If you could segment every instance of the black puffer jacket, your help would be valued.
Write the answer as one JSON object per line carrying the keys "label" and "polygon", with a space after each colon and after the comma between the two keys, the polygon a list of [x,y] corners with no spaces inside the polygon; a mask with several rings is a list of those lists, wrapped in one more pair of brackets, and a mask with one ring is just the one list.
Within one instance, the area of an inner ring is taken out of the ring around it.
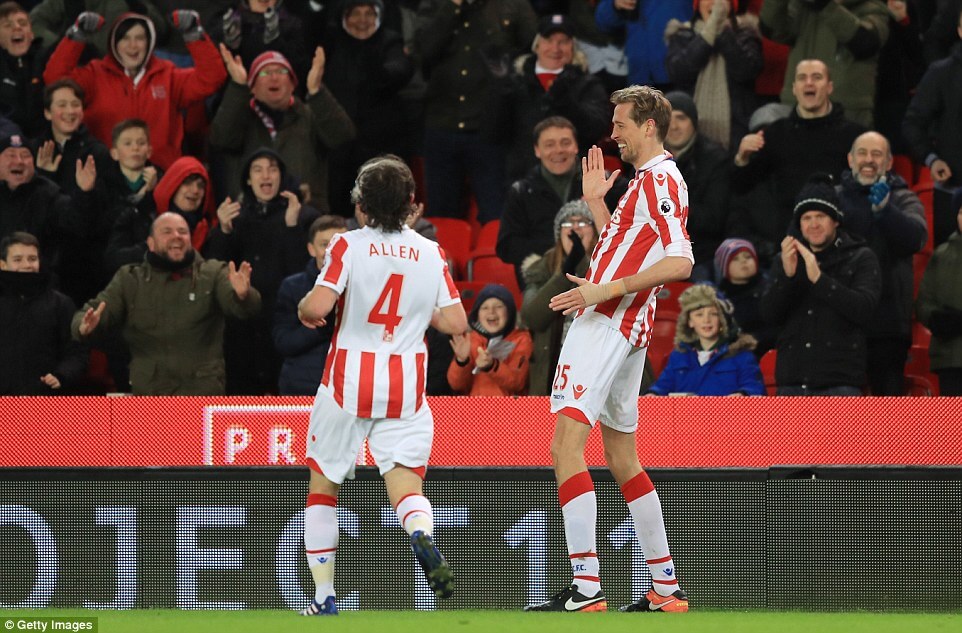
{"label": "black puffer jacket", "polygon": [[809,282],[801,256],[794,277],[785,276],[780,257],[775,260],[771,284],[763,296],[761,306],[763,317],[781,328],[777,344],[776,382],[780,386],[805,386],[816,389],[840,386],[862,386],[866,380],[866,329],[878,304],[881,291],[881,277],[876,257],[863,241],[839,231],[835,244],[815,254],[822,273],[816,284]]}
{"label": "black puffer jacket", "polygon": [[49,51],[44,50],[45,46],[41,38],[35,38],[27,53],[20,57],[13,57],[4,49],[0,48],[0,104],[4,104],[11,110],[5,115],[19,125],[24,134],[29,138],[36,136],[47,124],[43,115],[43,95],[44,85],[42,77]]}
{"label": "black puffer jacket", "polygon": [[871,187],[860,185],[850,172],[845,172],[837,189],[846,231],[865,240],[878,259],[882,278],[881,296],[878,307],[866,330],[867,337],[911,336],[911,327],[913,300],[913,275],[912,256],[924,247],[927,239],[927,229],[923,205],[918,197],[897,174],[887,173],[887,181],[891,187],[889,203],[874,214],[867,196]]}

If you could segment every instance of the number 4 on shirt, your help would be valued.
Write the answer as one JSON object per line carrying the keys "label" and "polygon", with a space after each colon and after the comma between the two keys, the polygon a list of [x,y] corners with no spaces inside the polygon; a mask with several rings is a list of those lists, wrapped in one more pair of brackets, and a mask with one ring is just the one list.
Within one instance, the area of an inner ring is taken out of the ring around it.
{"label": "number 4 on shirt", "polygon": [[373,324],[384,326],[383,341],[388,342],[393,341],[394,332],[400,323],[402,318],[398,313],[399,302],[404,279],[403,274],[391,274],[368,316],[368,321]]}

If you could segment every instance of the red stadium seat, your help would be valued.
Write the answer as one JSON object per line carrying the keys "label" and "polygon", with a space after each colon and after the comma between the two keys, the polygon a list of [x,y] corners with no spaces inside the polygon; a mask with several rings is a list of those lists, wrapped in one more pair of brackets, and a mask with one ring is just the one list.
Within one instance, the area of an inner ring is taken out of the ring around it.
{"label": "red stadium seat", "polygon": [[934,394],[934,389],[930,381],[924,377],[909,374],[905,376],[905,395],[912,397],[932,397]]}
{"label": "red stadium seat", "polygon": [[913,343],[909,351],[904,372],[905,376],[918,376],[927,379],[931,385],[933,395],[939,396],[939,389],[938,376],[931,372],[928,345],[923,346]]}
{"label": "red stadium seat", "polygon": [[895,154],[893,158],[892,170],[902,177],[910,187],[914,185],[916,180],[915,171],[915,165],[909,156],[901,154]]}
{"label": "red stadium seat", "polygon": [[464,278],[471,247],[472,230],[470,224],[464,220],[454,218],[438,217],[433,217],[428,220],[436,227],[438,242],[444,250],[448,257],[455,263],[456,269],[451,272],[456,279]]}
{"label": "red stadium seat", "polygon": [[522,298],[522,294],[515,275],[514,267],[498,258],[493,249],[477,249],[470,254],[467,266],[467,280],[485,283],[497,283],[506,287],[511,291],[515,298],[517,308],[520,309]]}
{"label": "red stadium seat", "polygon": [[777,357],[777,349],[771,349],[764,354],[760,360],[759,364],[767,394],[771,396],[776,394],[776,387],[775,372]]}
{"label": "red stadium seat", "polygon": [[928,349],[931,338],[931,331],[920,322],[914,321],[912,328],[912,345],[916,345]]}
{"label": "red stadium seat", "polygon": [[486,285],[485,282],[469,281],[456,281],[455,284],[461,296],[461,301],[466,313],[470,313],[474,305],[478,292]]}
{"label": "red stadium seat", "polygon": [[646,360],[651,368],[656,378],[660,375],[667,363],[668,358],[674,347],[674,337],[675,331],[674,324],[667,321],[657,320],[653,323],[652,335],[646,353]]}
{"label": "red stadium seat", "polygon": [[480,227],[474,249],[493,249],[496,247],[497,239],[500,227],[500,220],[492,220]]}
{"label": "red stadium seat", "polygon": [[[917,297],[922,279],[930,258],[931,254],[923,251],[913,255],[913,297]],[[930,242],[931,240],[931,231],[930,233]]]}
{"label": "red stadium seat", "polygon": [[930,255],[934,249],[934,190],[932,182],[921,183],[911,188],[918,196],[923,205],[928,229],[928,239],[926,244],[921,252]]}
{"label": "red stadium seat", "polygon": [[663,319],[676,319],[681,310],[678,302],[678,298],[685,289],[693,285],[690,281],[679,281],[666,284],[657,295],[656,318]]}

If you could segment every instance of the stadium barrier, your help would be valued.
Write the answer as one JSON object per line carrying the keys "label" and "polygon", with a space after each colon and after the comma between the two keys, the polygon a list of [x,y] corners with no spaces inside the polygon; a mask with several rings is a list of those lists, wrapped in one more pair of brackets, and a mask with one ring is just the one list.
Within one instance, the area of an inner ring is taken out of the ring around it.
{"label": "stadium barrier", "polygon": [[[302,528],[307,479],[304,469],[214,467],[187,469],[0,469],[0,540],[3,544],[3,564],[0,568],[0,608],[81,607],[100,609],[159,608],[202,609],[303,608],[313,592],[303,552]],[[678,576],[695,609],[768,609],[957,611],[962,609],[962,469],[928,468],[845,469],[818,467],[728,470],[651,470],[665,510],[666,525]],[[337,508],[341,531],[335,580],[341,609],[515,609],[547,598],[571,579],[553,476],[548,469],[434,469],[426,482],[426,493],[434,502],[437,541],[455,569],[457,586],[453,600],[437,602],[426,586],[374,468],[364,467],[341,491]],[[620,490],[605,472],[593,472],[599,501],[598,549],[603,583],[612,608],[635,600],[650,583]]]}

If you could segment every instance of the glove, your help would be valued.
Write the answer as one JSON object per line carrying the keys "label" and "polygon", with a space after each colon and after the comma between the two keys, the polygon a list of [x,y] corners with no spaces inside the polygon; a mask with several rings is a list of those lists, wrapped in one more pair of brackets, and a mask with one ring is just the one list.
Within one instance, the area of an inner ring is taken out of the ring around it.
{"label": "glove", "polygon": [[884,177],[872,185],[868,194],[868,198],[872,205],[872,212],[878,212],[888,204],[890,195],[891,188],[884,178]]}
{"label": "glove", "polygon": [[571,231],[570,238],[572,241],[572,247],[562,264],[562,272],[568,274],[574,275],[579,264],[585,256],[585,249],[578,235]]}
{"label": "glove", "polygon": [[812,10],[819,11],[825,7],[831,0],[803,0],[804,4],[808,5]]}
{"label": "glove", "polygon": [[951,339],[962,335],[962,312],[951,308],[943,308],[934,311],[931,315],[929,321],[929,328],[933,335],[941,339]]}
{"label": "glove", "polygon": [[88,38],[100,30],[103,26],[105,22],[104,18],[96,12],[82,12],[78,16],[74,24],[66,31],[66,37],[74,41],[81,42],[86,42]]}
{"label": "glove", "polygon": [[263,42],[267,44],[277,39],[280,35],[279,15],[274,6],[270,6],[264,13],[265,26]]}
{"label": "glove", "polygon": [[222,17],[223,42],[230,49],[235,51],[239,49],[241,43],[242,29],[242,21],[240,12],[231,8],[226,11]]}
{"label": "glove", "polygon": [[178,31],[182,34],[183,40],[187,43],[195,42],[202,38],[204,32],[201,24],[199,15],[196,11],[180,9],[173,11],[171,15],[173,24]]}

